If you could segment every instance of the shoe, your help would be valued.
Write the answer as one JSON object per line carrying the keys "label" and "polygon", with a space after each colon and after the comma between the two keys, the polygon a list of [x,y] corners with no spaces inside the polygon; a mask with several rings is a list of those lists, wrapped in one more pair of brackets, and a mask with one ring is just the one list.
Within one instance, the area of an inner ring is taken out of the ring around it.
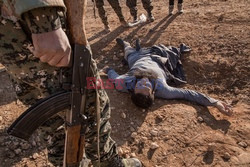
{"label": "shoe", "polygon": [[108,166],[111,167],[142,167],[142,163],[136,158],[125,158],[127,159],[122,158],[118,155],[114,157],[109,161],[109,162]]}
{"label": "shoe", "polygon": [[151,13],[147,15],[149,16],[148,17],[150,22],[154,22],[155,19],[153,15]]}
{"label": "shoe", "polygon": [[140,44],[140,40],[138,39],[136,39],[136,51],[139,51],[141,48]]}
{"label": "shoe", "polygon": [[124,47],[124,41],[120,38],[116,38],[116,40],[117,44],[121,46],[122,47]]}
{"label": "shoe", "polygon": [[116,38],[116,40],[117,44],[124,48],[131,45],[130,44],[130,43],[125,41],[120,38]]}
{"label": "shoe", "polygon": [[169,8],[169,15],[173,15],[174,6],[172,5],[170,5]]}
{"label": "shoe", "polygon": [[105,30],[107,33],[111,32],[111,30],[109,26],[110,25],[105,25]]}
{"label": "shoe", "polygon": [[182,4],[178,4],[178,13],[182,14],[183,13],[183,9]]}
{"label": "shoe", "polygon": [[135,17],[134,15],[134,22],[137,22],[138,20],[137,14]]}

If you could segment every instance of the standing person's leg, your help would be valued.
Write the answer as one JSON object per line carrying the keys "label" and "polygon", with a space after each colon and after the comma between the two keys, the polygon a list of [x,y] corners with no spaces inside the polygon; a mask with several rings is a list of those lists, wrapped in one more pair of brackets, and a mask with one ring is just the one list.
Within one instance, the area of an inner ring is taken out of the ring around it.
{"label": "standing person's leg", "polygon": [[125,20],[124,15],[123,16],[122,11],[119,0],[108,0],[109,3],[114,10],[118,17],[120,21],[123,26],[126,26],[127,24]]}
{"label": "standing person's leg", "polygon": [[153,9],[152,0],[142,0],[143,6],[145,10],[146,10],[150,21],[152,22],[156,19],[153,17],[152,11]]}
{"label": "standing person's leg", "polygon": [[96,6],[98,10],[99,16],[101,19],[105,27],[105,30],[110,31],[110,26],[109,28],[108,20],[106,12],[104,8],[104,1],[102,0],[97,0],[96,2]]}
{"label": "standing person's leg", "polygon": [[178,11],[179,13],[183,13],[183,4],[182,6],[183,0],[178,0]]}
{"label": "standing person's leg", "polygon": [[182,4],[183,2],[183,0],[178,0],[178,4]]}
{"label": "standing person's leg", "polygon": [[169,0],[169,15],[172,15],[173,14],[174,6],[174,0]]}
{"label": "standing person's leg", "polygon": [[137,0],[126,0],[126,4],[129,9],[130,9],[130,13],[134,20],[135,22],[137,19],[137,9],[138,11],[137,6]]}

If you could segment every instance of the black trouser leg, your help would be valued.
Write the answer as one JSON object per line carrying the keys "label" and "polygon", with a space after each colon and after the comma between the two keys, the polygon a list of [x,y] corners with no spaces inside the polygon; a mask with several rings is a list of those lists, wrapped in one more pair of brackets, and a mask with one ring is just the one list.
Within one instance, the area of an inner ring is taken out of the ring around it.
{"label": "black trouser leg", "polygon": [[178,0],[178,4],[182,4],[183,2],[183,0]]}

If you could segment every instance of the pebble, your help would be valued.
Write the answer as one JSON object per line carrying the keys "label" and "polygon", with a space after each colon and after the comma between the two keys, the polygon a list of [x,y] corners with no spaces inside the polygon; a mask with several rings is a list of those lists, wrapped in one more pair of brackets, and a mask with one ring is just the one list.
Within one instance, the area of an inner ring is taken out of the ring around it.
{"label": "pebble", "polygon": [[39,156],[39,154],[38,153],[34,153],[32,157],[33,159],[37,159]]}
{"label": "pebble", "polygon": [[136,129],[131,126],[130,129],[130,131],[134,132],[135,130]]}
{"label": "pebble", "polygon": [[24,150],[26,150],[30,148],[30,145],[27,143],[21,143],[21,148]]}
{"label": "pebble", "polygon": [[157,136],[158,135],[158,131],[154,130],[151,130],[150,133],[152,136]]}
{"label": "pebble", "polygon": [[113,58],[114,62],[115,61],[120,59],[115,56],[117,55],[114,55]]}
{"label": "pebble", "polygon": [[118,149],[118,153],[123,154],[124,152],[122,148],[120,146]]}
{"label": "pebble", "polygon": [[[37,142],[40,142],[41,141],[40,136],[37,136],[36,139]],[[61,127],[61,126],[60,125],[60,127]]]}
{"label": "pebble", "polygon": [[131,157],[133,158],[137,156],[136,155],[135,153],[131,153]]}
{"label": "pebble", "polygon": [[143,136],[142,138],[141,136],[141,141],[145,142],[146,141],[148,140],[147,137]]}
{"label": "pebble", "polygon": [[159,145],[158,144],[153,142],[152,144],[151,142],[150,149],[152,149],[153,150],[159,148]]}
{"label": "pebble", "polygon": [[231,156],[227,151],[226,154],[225,152],[223,156],[222,156],[225,160],[229,160],[231,157]]}
{"label": "pebble", "polygon": [[238,145],[244,148],[248,148],[246,147],[248,146],[246,142],[242,141],[238,143]]}
{"label": "pebble", "polygon": [[131,135],[132,138],[136,138],[137,134],[136,132],[133,132]]}
{"label": "pebble", "polygon": [[125,119],[126,118],[126,114],[123,112],[121,115],[121,117]]}
{"label": "pebble", "polygon": [[119,53],[119,56],[122,57],[124,56],[124,53]]}
{"label": "pebble", "polygon": [[14,154],[19,155],[20,154],[22,150],[19,148],[13,151],[16,153]]}
{"label": "pebble", "polygon": [[3,119],[0,115],[0,121],[1,123]]}
{"label": "pebble", "polygon": [[208,146],[207,151],[214,151],[216,147],[215,144],[216,143],[209,143]]}
{"label": "pebble", "polygon": [[198,118],[197,118],[199,122],[204,122],[204,119],[203,118],[199,116]]}
{"label": "pebble", "polygon": [[19,142],[14,142],[13,144],[14,146],[18,146],[19,144]]}
{"label": "pebble", "polygon": [[1,22],[4,26],[7,22],[7,21],[3,19]]}
{"label": "pebble", "polygon": [[35,148],[36,144],[36,143],[33,139],[32,143],[32,147],[33,145]]}

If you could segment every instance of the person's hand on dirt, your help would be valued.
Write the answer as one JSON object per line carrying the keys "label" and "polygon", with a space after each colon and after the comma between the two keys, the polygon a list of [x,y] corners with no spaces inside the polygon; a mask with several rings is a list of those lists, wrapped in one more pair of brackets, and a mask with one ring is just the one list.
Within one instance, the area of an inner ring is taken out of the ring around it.
{"label": "person's hand on dirt", "polygon": [[108,71],[114,69],[108,66],[106,66],[101,70],[106,74],[108,74]]}
{"label": "person's hand on dirt", "polygon": [[233,113],[232,106],[222,101],[218,101],[215,105],[218,110],[225,115],[231,116]]}
{"label": "person's hand on dirt", "polygon": [[33,52],[35,56],[39,58],[42,62],[47,63],[52,66],[61,67],[65,67],[69,65],[71,53],[71,47],[68,38],[62,28],[57,29],[57,30],[49,32],[38,34],[32,34],[32,38],[34,47],[34,51]]}

